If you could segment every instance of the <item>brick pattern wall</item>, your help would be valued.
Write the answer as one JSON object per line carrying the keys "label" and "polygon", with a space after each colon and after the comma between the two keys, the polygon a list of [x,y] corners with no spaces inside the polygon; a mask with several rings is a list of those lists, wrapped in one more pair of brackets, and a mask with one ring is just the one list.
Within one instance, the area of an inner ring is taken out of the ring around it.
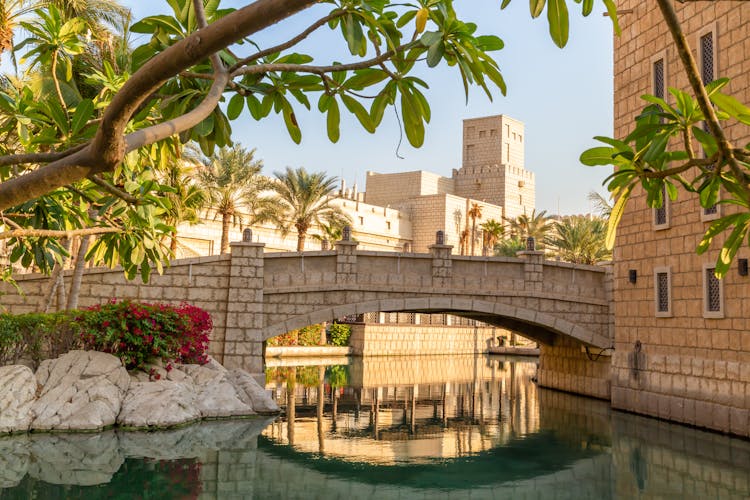
{"label": "brick pattern wall", "polygon": [[607,356],[596,357],[600,350],[596,349],[590,359],[585,352],[582,352],[582,344],[562,337],[553,346],[541,344],[538,382],[540,386],[607,400],[611,399],[611,377],[610,368],[611,358]]}
{"label": "brick pattern wall", "polygon": [[[709,252],[699,257],[694,250],[708,226],[697,198],[681,191],[678,200],[670,204],[666,229],[654,230],[653,211],[646,206],[644,192],[638,187],[620,224],[615,251],[614,281],[616,353],[613,358],[613,403],[615,407],[745,436],[750,435],[750,371],[741,369],[750,362],[750,279],[738,275],[735,263],[723,281],[723,318],[711,318],[704,314],[704,266],[715,262],[724,236],[715,239]],[[644,105],[639,95],[653,92],[652,70],[653,54],[665,57],[667,86],[689,89],[676,50],[654,2],[618,1],[618,9],[632,12],[621,15],[622,37],[615,37],[614,79],[615,85],[615,137],[624,137],[632,128],[632,121]],[[750,102],[750,40],[747,27],[750,23],[750,3],[735,1],[674,3],[696,58],[699,35],[714,28],[717,60],[715,75],[733,79],[724,90],[745,103]],[[671,274],[672,316],[655,317],[654,270],[658,267],[667,268]],[[730,140],[741,146],[750,141],[750,127],[733,125],[725,128]],[[636,284],[628,283],[628,272],[632,269],[638,274]],[[744,245],[737,257],[750,258],[750,252]],[[721,211],[728,214],[732,207],[720,206]],[[668,94],[668,103],[675,99]]]}
{"label": "brick pattern wall", "polygon": [[365,324],[363,325],[352,325],[352,335],[350,339],[353,354],[365,356],[390,355],[442,355],[473,354],[485,352],[489,346],[494,345],[499,330],[491,327],[450,327],[410,325],[391,325]]}

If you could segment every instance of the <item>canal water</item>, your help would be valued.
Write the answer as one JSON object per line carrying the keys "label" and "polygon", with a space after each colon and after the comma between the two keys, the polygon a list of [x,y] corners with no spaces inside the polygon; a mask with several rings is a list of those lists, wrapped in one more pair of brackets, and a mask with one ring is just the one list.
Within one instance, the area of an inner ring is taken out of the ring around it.
{"label": "canal water", "polygon": [[171,431],[150,433],[110,431],[93,434],[35,434],[0,438],[0,498],[232,498],[377,499],[586,498],[750,498],[750,442],[610,410],[608,403],[543,389],[535,385],[536,363],[527,359],[491,356],[442,356],[438,357],[380,357],[328,360],[270,360],[266,376],[267,387],[285,411],[281,417],[207,422]]}

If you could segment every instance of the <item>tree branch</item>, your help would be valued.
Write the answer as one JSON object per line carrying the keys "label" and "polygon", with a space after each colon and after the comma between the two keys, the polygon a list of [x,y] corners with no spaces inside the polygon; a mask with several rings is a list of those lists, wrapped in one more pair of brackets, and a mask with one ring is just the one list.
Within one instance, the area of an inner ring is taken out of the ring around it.
{"label": "tree branch", "polygon": [[91,175],[87,178],[95,184],[111,194],[117,197],[122,199],[128,203],[134,205],[140,204],[140,200],[137,198],[109,183],[104,180],[96,175]]}
{"label": "tree branch", "polygon": [[83,149],[89,145],[89,141],[70,148],[66,150],[58,152],[32,153],[19,154],[0,156],[0,166],[39,163],[47,163],[59,160]]}
{"label": "tree branch", "polygon": [[709,167],[714,165],[717,160],[717,155],[715,155],[710,158],[700,159],[702,158],[695,158],[679,166],[663,170],[653,171],[645,171],[640,175],[645,178],[658,178],[662,179],[670,176],[679,174],[688,170],[694,167]]}
{"label": "tree branch", "polygon": [[57,238],[61,237],[70,238],[77,236],[94,235],[112,233],[122,233],[124,229],[112,227],[95,227],[73,230],[54,230],[32,229],[25,229],[6,231],[0,233],[0,240],[14,238],[47,237]]}
{"label": "tree branch", "polygon": [[734,155],[733,150],[719,122],[706,90],[700,78],[700,73],[672,4],[670,0],[656,0],[676,45],[690,84],[712,135],[716,138],[719,150],[739,182],[747,189],[744,173],[738,164]]}
{"label": "tree branch", "polygon": [[276,64],[272,63],[247,66],[237,69],[230,75],[233,77],[245,74],[253,74],[264,73],[273,71],[288,72],[303,72],[321,75],[338,71],[346,71],[369,68],[385,61],[397,53],[405,51],[420,43],[418,42],[410,42],[391,50],[385,52],[373,58],[357,62],[345,64],[339,64],[324,66],[311,66],[299,64],[288,64],[284,63]]}
{"label": "tree branch", "polygon": [[288,41],[263,50],[253,55],[238,61],[229,68],[230,73],[259,59],[268,55],[285,50],[297,44],[307,38],[308,36],[331,20],[342,16],[346,13],[343,11],[335,11],[327,16],[318,20],[297,36]]}
{"label": "tree branch", "polygon": [[142,102],[155,92],[171,78],[231,44],[278,22],[316,3],[316,0],[256,0],[251,4],[233,12],[179,41],[152,58],[130,77],[114,97],[104,113],[102,121],[92,142],[83,149],[26,174],[0,184],[0,211],[42,195],[58,187],[80,180],[93,174],[111,170],[122,161],[129,145],[138,147],[161,139],[166,131],[171,130],[174,135],[198,123],[212,111],[214,107],[198,106],[206,115],[199,118],[195,112],[188,113],[191,117],[185,120],[175,119],[158,129],[148,128],[149,134],[139,130],[137,137],[129,137],[127,142],[123,134],[129,121]]}

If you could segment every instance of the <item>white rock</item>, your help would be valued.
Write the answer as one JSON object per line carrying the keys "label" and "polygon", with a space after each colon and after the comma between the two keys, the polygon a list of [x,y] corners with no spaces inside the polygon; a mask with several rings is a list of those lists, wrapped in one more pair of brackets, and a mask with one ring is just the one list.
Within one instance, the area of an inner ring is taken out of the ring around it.
{"label": "white rock", "polygon": [[0,433],[23,432],[28,431],[32,420],[31,408],[36,398],[37,382],[33,372],[27,366],[14,365],[10,366],[0,367]]}
{"label": "white rock", "polygon": [[92,351],[72,351],[54,360],[49,360],[42,363],[38,372],[40,381],[43,385],[40,397],[31,407],[33,418],[30,429],[39,430],[98,430],[114,424],[121,407],[122,399],[130,384],[130,377],[118,358],[109,354]]}
{"label": "white rock", "polygon": [[117,423],[122,426],[139,428],[154,427],[163,428],[194,421],[200,418],[201,414],[196,404],[195,397],[195,386],[187,380],[180,382],[164,380],[150,382],[133,382],[130,387],[124,399]]}
{"label": "white rock", "polygon": [[256,413],[263,414],[279,413],[279,407],[266,390],[259,385],[252,376],[243,370],[239,369],[235,369],[228,372],[228,379],[234,386],[241,400],[252,407]]}
{"label": "white rock", "polygon": [[196,403],[203,418],[210,418],[252,415],[256,413],[251,405],[243,401],[229,378],[228,372],[205,366],[191,364],[189,365],[180,365],[171,372],[182,373],[191,379],[196,389]]}

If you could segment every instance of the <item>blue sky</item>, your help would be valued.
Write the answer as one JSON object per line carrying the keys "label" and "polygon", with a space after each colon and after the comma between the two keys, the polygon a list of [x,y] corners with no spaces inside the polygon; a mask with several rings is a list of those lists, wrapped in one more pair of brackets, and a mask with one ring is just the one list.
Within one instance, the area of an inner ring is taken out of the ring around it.
{"label": "blue sky", "polygon": [[[497,91],[491,102],[480,89],[473,89],[466,104],[459,74],[442,63],[438,68],[421,70],[417,74],[430,84],[426,94],[432,109],[432,119],[427,129],[425,144],[419,149],[410,148],[405,137],[396,155],[400,136],[395,114],[389,110],[376,134],[369,134],[353,119],[342,119],[341,138],[337,144],[330,144],[325,131],[325,119],[314,107],[311,113],[300,107],[296,113],[304,136],[299,146],[289,138],[280,115],[273,115],[259,123],[247,114],[233,123],[233,137],[246,147],[257,148],[256,156],[264,161],[264,171],[269,174],[289,166],[323,171],[346,179],[349,186],[356,181],[362,190],[366,171],[391,172],[423,169],[450,176],[452,169],[460,167],[462,119],[487,115],[507,114],[526,123],[526,168],[536,173],[537,209],[564,214],[588,212],[590,207],[586,195],[591,190],[604,192],[600,182],[610,173],[608,168],[591,169],[578,163],[580,152],[594,144],[593,135],[612,135],[612,28],[610,20],[597,9],[586,19],[577,11],[571,13],[570,41],[565,49],[558,49],[549,38],[545,16],[531,20],[527,1],[514,0],[507,9],[500,11],[500,0],[456,0],[455,6],[464,20],[476,22],[479,33],[498,35],[505,41],[505,48],[495,54],[508,86],[507,97]],[[311,9],[269,29],[253,39],[263,47],[298,33],[330,7]],[[348,60],[340,34],[327,32],[311,39],[304,47],[320,63]],[[165,1],[124,0],[133,10],[135,19],[170,10]],[[237,6],[247,2],[224,0],[223,5]]]}

